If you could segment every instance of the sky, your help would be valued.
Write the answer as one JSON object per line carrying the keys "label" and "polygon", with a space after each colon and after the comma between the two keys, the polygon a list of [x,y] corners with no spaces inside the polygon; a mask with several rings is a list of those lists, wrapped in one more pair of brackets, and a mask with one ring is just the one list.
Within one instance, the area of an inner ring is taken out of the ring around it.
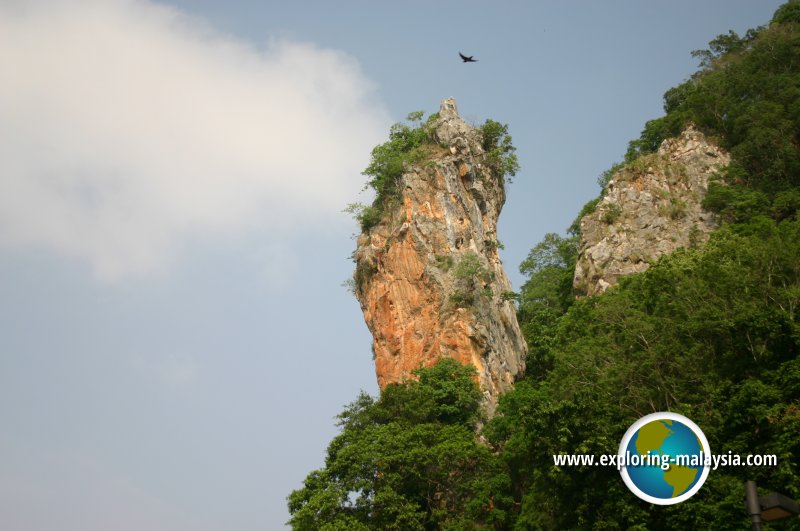
{"label": "sky", "polygon": [[[698,62],[689,55],[719,34],[764,25],[781,2],[774,0],[607,0],[383,2],[284,2],[231,0],[0,0],[0,473],[0,527],[7,531],[250,530],[281,529],[288,518],[285,499],[310,471],[323,466],[326,445],[337,433],[334,416],[362,390],[377,393],[369,336],[357,302],[341,284],[351,275],[356,223],[341,211],[350,202],[370,200],[361,190],[371,148],[387,138],[389,126],[413,111],[435,112],[441,99],[455,97],[462,117],[479,124],[489,118],[508,124],[522,167],[510,187],[499,227],[503,261],[516,289],[524,280],[516,268],[546,232],[564,232],[584,203],[598,195],[597,176],[619,159],[647,121],[662,115],[662,93],[692,75]],[[462,65],[458,51],[479,59]]]}

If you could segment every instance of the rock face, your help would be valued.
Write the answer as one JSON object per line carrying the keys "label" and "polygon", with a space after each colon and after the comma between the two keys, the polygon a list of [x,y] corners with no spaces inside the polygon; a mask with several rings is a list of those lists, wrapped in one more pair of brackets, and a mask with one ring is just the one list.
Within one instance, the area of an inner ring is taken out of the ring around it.
{"label": "rock face", "polygon": [[354,256],[356,262],[355,291],[372,335],[377,377],[380,387],[411,378],[413,369],[432,365],[443,356],[477,367],[479,384],[484,392],[488,413],[492,413],[499,394],[511,388],[516,377],[524,372],[526,345],[517,323],[514,305],[503,296],[512,290],[499,258],[496,223],[505,199],[503,178],[488,160],[483,148],[481,132],[459,118],[455,101],[450,99],[442,102],[438,119],[433,124],[434,141],[422,162],[406,167],[399,183],[401,199],[383,213],[379,223],[360,235]]}
{"label": "rock face", "polygon": [[729,154],[709,143],[703,134],[690,126],[679,137],[665,140],[656,153],[643,156],[619,170],[608,184],[606,191],[594,212],[583,217],[580,223],[580,246],[574,280],[577,295],[592,295],[601,293],[617,282],[619,277],[646,270],[659,257],[682,247],[690,247],[705,243],[716,224],[712,214],[703,210],[700,204],[707,191],[709,177],[730,162]]}

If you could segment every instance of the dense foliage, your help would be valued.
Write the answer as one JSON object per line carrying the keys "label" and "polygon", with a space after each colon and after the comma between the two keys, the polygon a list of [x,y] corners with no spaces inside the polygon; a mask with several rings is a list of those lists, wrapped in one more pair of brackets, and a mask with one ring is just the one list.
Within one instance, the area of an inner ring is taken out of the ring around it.
{"label": "dense foliage", "polygon": [[519,169],[518,159],[515,153],[516,149],[513,145],[511,136],[508,133],[508,128],[507,124],[502,124],[491,119],[487,119],[480,129],[482,136],[482,146],[486,153],[489,163],[494,165],[499,174],[505,177],[509,182]]}
{"label": "dense foliage", "polygon": [[479,417],[481,393],[473,379],[475,370],[451,360],[444,360],[433,368],[417,370],[418,381],[387,386],[377,401],[364,393],[338,416],[341,434],[330,443],[324,469],[311,473],[306,479],[303,487],[289,495],[292,528],[303,530],[350,530],[369,529],[392,530],[465,529],[477,522],[502,525],[507,519],[502,507],[510,487],[501,460],[476,440],[474,430]]}
{"label": "dense foliage", "polygon": [[[516,524],[522,528],[570,528],[586,526],[613,528],[741,528],[745,523],[741,509],[742,481],[754,478],[762,487],[800,497],[800,471],[797,467],[800,448],[800,323],[800,221],[777,221],[761,217],[718,230],[703,249],[677,251],[642,274],[624,279],[619,287],[601,296],[573,301],[566,312],[554,317],[544,311],[559,312],[558,300],[564,289],[555,272],[569,272],[569,263],[556,264],[549,290],[539,283],[523,289],[520,317],[533,354],[532,374],[501,400],[500,415],[483,430],[507,464],[521,506]],[[701,491],[689,501],[667,509],[642,503],[628,493],[613,468],[554,468],[551,455],[559,453],[614,453],[625,430],[633,421],[650,412],[669,410],[685,414],[703,428],[715,453],[777,454],[779,468],[734,468],[714,471]],[[534,293],[538,314],[525,307]],[[547,271],[546,262],[540,259],[538,272]]]}
{"label": "dense foliage", "polygon": [[725,180],[738,191],[759,195],[760,208],[765,214],[771,203],[780,193],[800,187],[800,151],[797,146],[800,130],[800,36],[798,31],[797,2],[788,2],[777,11],[770,26],[749,31],[741,37],[732,31],[711,41],[709,49],[693,52],[701,61],[701,70],[684,83],[666,92],[664,99],[665,116],[648,122],[640,138],[631,142],[627,157],[628,161],[642,154],[655,151],[665,138],[677,135],[688,122],[692,122],[707,134],[715,138],[732,154],[733,161],[726,171]]}
{"label": "dense foliage", "polygon": [[[631,143],[627,162],[655,150],[663,139],[676,134],[690,121],[732,152],[732,164],[706,197],[706,206],[719,213],[723,224],[703,247],[681,250],[661,259],[644,273],[628,277],[602,295],[576,300],[571,286],[577,254],[578,223],[564,236],[549,234],[532,250],[520,268],[528,279],[518,296],[519,320],[530,349],[527,377],[502,397],[497,415],[482,427],[480,444],[472,433],[480,400],[468,371],[448,362],[419,374],[420,382],[388,387],[377,401],[363,395],[341,415],[342,434],[331,443],[325,468],[309,475],[303,488],[290,495],[291,524],[298,528],[359,529],[741,529],[749,527],[743,508],[743,480],[755,479],[764,492],[776,491],[800,500],[800,167],[800,1],[790,1],[777,11],[771,24],[740,37],[732,32],[712,40],[708,50],[696,53],[702,68],[693,78],[665,94],[665,116],[648,123],[639,139]],[[667,410],[685,414],[703,429],[714,453],[777,454],[778,467],[724,468],[712,471],[702,489],[687,502],[665,507],[645,503],[630,493],[614,467],[555,467],[552,456],[559,453],[614,454],[626,429],[643,414]],[[800,517],[773,524],[773,528],[800,529]],[[603,187],[610,172],[599,180]]]}

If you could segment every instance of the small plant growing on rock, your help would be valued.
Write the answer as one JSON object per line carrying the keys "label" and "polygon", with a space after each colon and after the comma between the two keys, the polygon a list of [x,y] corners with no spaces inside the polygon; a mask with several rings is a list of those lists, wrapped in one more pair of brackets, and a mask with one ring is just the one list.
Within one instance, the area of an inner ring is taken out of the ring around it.
{"label": "small plant growing on rock", "polygon": [[464,307],[474,303],[476,296],[491,297],[492,293],[490,283],[494,278],[494,274],[481,263],[479,256],[476,253],[470,252],[463,256],[453,270],[453,276],[455,280],[455,292],[450,296],[449,301],[454,307]]}
{"label": "small plant growing on rock", "polygon": [[601,220],[607,224],[611,224],[615,222],[620,216],[622,212],[620,206],[612,203],[604,206],[602,215],[601,216]]}
{"label": "small plant growing on rock", "polygon": [[454,264],[454,260],[452,256],[448,255],[437,255],[434,257],[434,261],[437,268],[443,271],[448,271],[452,268]]}
{"label": "small plant growing on rock", "polygon": [[693,225],[690,230],[688,236],[689,246],[691,249],[695,249],[699,247],[700,241],[701,231],[697,225]]}
{"label": "small plant growing on rock", "polygon": [[484,241],[484,245],[489,251],[493,252],[499,250],[504,250],[505,248],[502,242],[497,240],[488,239]]}
{"label": "small plant growing on rock", "polygon": [[347,285],[348,289],[351,289],[354,294],[377,272],[377,265],[366,261],[357,262],[353,277],[353,283]]}
{"label": "small plant growing on rock", "polygon": [[607,187],[609,182],[625,167],[624,163],[614,163],[611,167],[603,172],[597,179],[597,183],[600,187],[603,192],[605,191]]}
{"label": "small plant growing on rock", "polygon": [[673,220],[681,219],[686,216],[687,210],[687,203],[679,197],[673,194],[669,198],[669,203],[658,208],[658,213],[663,217],[667,217]]}

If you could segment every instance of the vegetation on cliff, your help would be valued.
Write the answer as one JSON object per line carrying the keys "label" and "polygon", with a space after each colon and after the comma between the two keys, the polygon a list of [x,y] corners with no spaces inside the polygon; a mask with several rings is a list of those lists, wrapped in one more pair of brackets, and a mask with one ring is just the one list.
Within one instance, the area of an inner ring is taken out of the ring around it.
{"label": "vegetation on cliff", "polygon": [[[439,117],[438,113],[433,113],[423,123],[424,111],[416,111],[409,114],[406,119],[407,123],[399,122],[391,126],[388,141],[373,148],[370,163],[362,173],[369,178],[363,190],[371,190],[376,194],[371,205],[356,203],[349,204],[345,212],[352,213],[360,225],[362,232],[366,232],[381,220],[385,211],[399,205],[400,191],[398,184],[402,176],[412,165],[423,163],[434,154],[434,148],[439,145],[435,137],[435,127]],[[499,176],[509,181],[519,169],[517,157],[507,125],[488,119],[479,129],[487,162],[495,167]]]}
{"label": "vegetation on cliff", "polygon": [[396,123],[391,127],[388,141],[375,147],[372,151],[370,163],[362,173],[369,178],[365,186],[365,190],[370,189],[375,192],[375,197],[371,205],[367,206],[357,203],[348,206],[347,211],[355,216],[364,233],[381,220],[384,210],[397,204],[399,200],[398,182],[408,165],[421,162],[426,156],[431,146],[435,145],[432,127],[438,116],[435,112],[423,124],[422,119],[424,114],[421,110],[409,114],[406,119],[411,125],[401,122]]}
{"label": "vegetation on cliff", "polygon": [[[589,526],[616,528],[739,528],[745,524],[741,509],[742,481],[752,478],[765,488],[797,497],[800,492],[798,466],[800,422],[800,332],[797,310],[800,299],[800,223],[796,220],[778,222],[764,218],[720,229],[703,249],[676,251],[642,274],[624,278],[619,286],[603,295],[576,301],[568,298],[569,308],[563,313],[558,301],[566,289],[556,272],[569,273],[569,261],[555,265],[549,281],[523,288],[520,320],[530,343],[529,376],[501,399],[499,414],[483,432],[506,462],[521,506],[516,522],[524,528],[567,528]],[[682,413],[701,425],[715,453],[774,454],[780,459],[778,468],[734,468],[714,470],[702,490],[689,501],[667,509],[646,504],[630,495],[614,469],[592,467],[560,469],[552,464],[553,453],[615,453],[624,431],[638,418],[650,412],[667,410]]]}
{"label": "vegetation on cliff", "polygon": [[629,162],[642,154],[654,152],[665,138],[677,135],[687,122],[693,122],[706,134],[716,138],[733,158],[723,177],[729,187],[711,187],[707,203],[719,211],[724,211],[728,220],[742,219],[756,213],[791,218],[800,205],[800,152],[797,148],[798,128],[800,121],[800,80],[798,58],[800,43],[798,8],[796,2],[790,2],[778,9],[770,26],[748,31],[743,37],[732,31],[711,41],[709,49],[693,52],[701,61],[701,70],[684,83],[667,91],[664,97],[665,116],[648,122],[639,139],[631,142],[626,158]]}
{"label": "vegetation on cliff", "polygon": [[[706,198],[706,205],[721,214],[723,225],[704,246],[677,251],[597,297],[575,300],[572,285],[577,249],[577,223],[563,237],[552,233],[533,249],[520,268],[529,279],[520,291],[518,317],[530,349],[526,378],[501,398],[497,415],[483,426],[481,444],[473,433],[478,396],[468,374],[447,361],[420,374],[420,382],[390,386],[377,401],[363,395],[341,415],[342,433],[330,445],[325,468],[309,475],[303,488],[290,495],[291,524],[298,529],[571,529],[740,529],[749,526],[743,510],[743,480],[754,479],[764,489],[800,499],[800,126],[800,1],[790,1],[778,10],[770,24],[740,37],[732,32],[712,40],[709,49],[695,54],[702,62],[698,74],[665,94],[665,116],[647,123],[641,137],[631,143],[626,162],[654,151],[663,139],[677,134],[689,121],[730,151],[733,161]],[[712,472],[702,489],[687,502],[665,507],[648,504],[631,495],[614,467],[555,467],[551,456],[562,453],[614,454],[627,427],[646,413],[666,410],[685,414],[703,428],[714,454],[776,454],[778,467],[724,467]],[[800,518],[782,522],[780,528],[800,530]]]}

